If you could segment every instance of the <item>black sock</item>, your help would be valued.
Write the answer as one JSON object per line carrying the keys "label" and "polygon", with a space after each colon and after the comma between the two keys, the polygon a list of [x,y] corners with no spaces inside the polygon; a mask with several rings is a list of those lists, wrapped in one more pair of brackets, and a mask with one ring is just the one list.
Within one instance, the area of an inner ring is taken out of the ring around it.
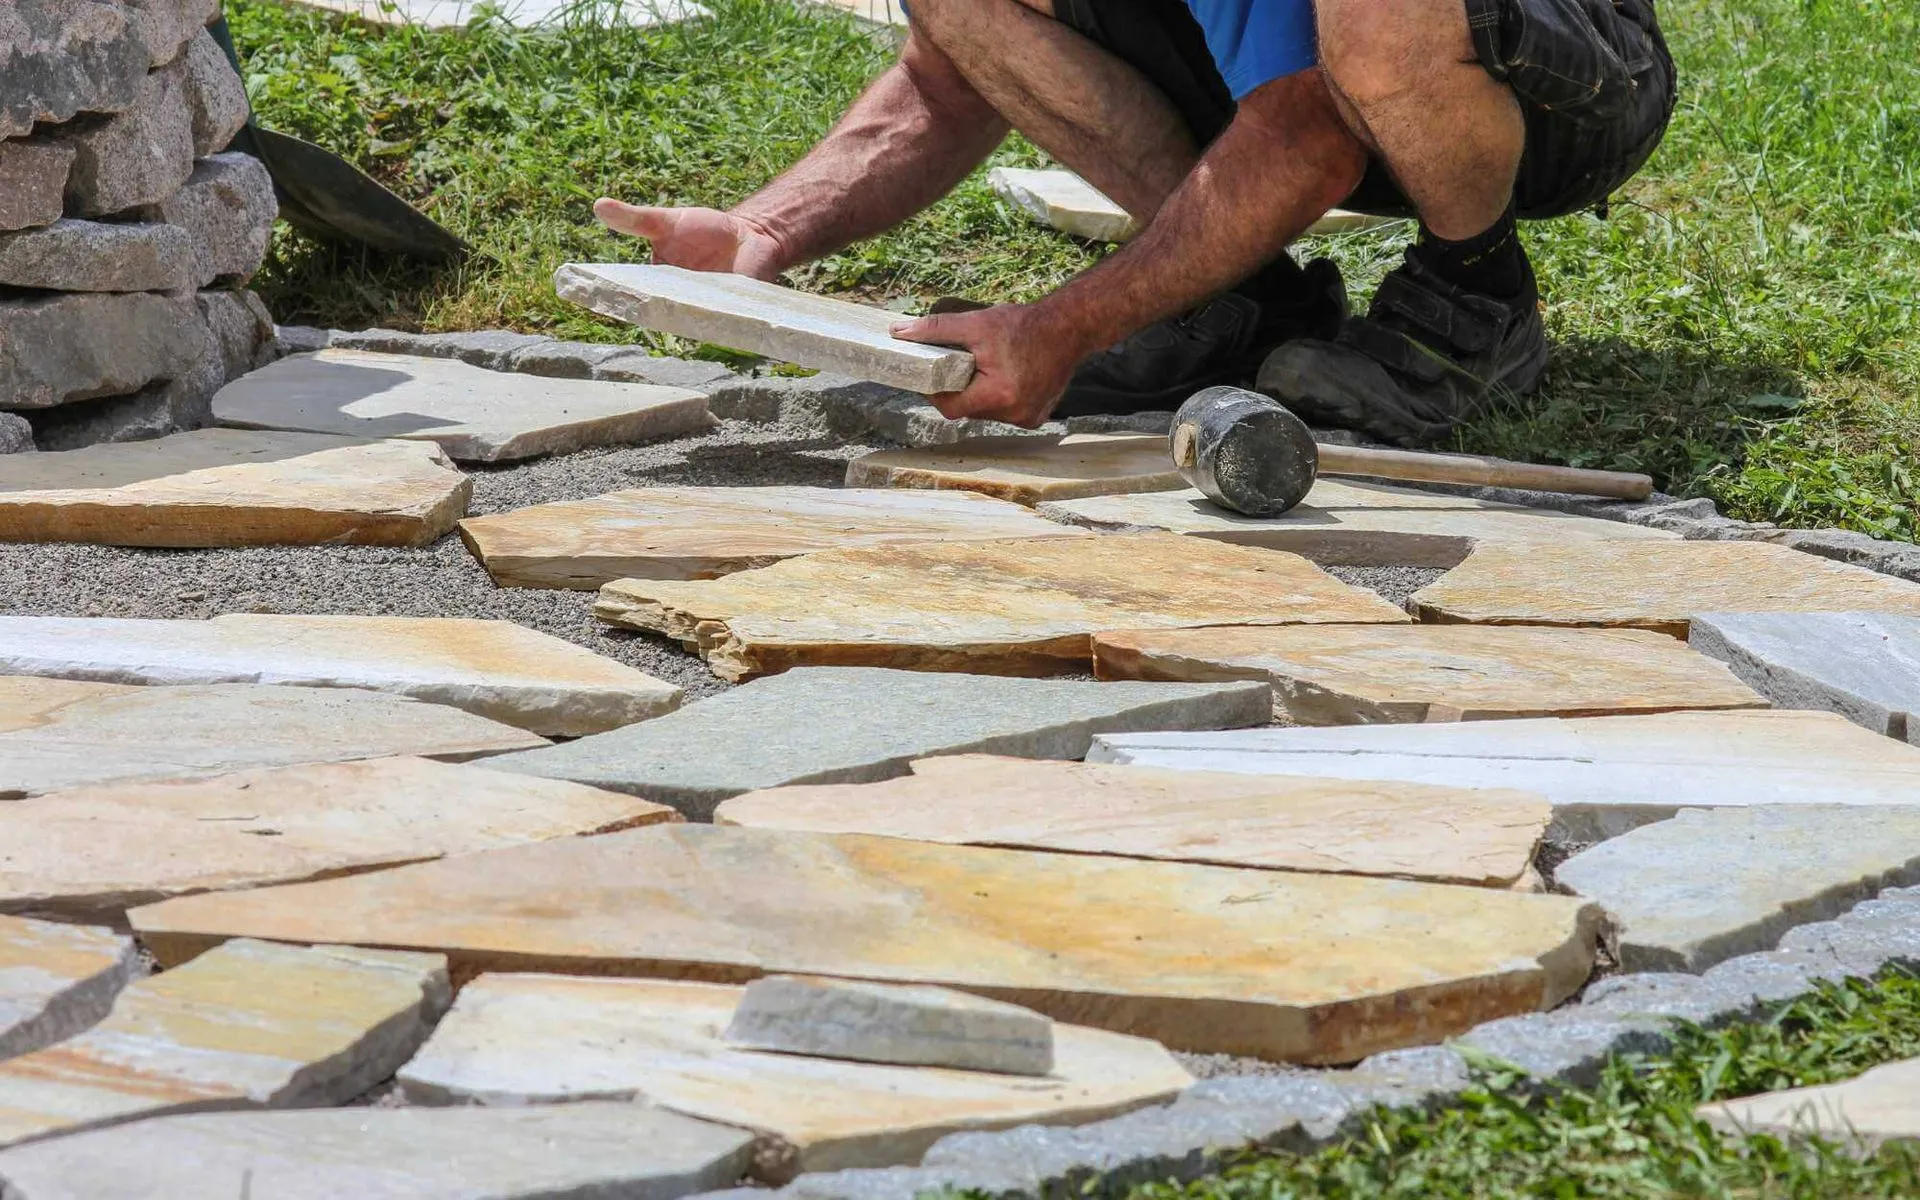
{"label": "black sock", "polygon": [[1450,283],[1468,292],[1504,299],[1518,298],[1529,288],[1531,273],[1517,231],[1514,213],[1511,206],[1494,224],[1482,233],[1460,241],[1448,241],[1433,235],[1423,224],[1413,253],[1425,265]]}

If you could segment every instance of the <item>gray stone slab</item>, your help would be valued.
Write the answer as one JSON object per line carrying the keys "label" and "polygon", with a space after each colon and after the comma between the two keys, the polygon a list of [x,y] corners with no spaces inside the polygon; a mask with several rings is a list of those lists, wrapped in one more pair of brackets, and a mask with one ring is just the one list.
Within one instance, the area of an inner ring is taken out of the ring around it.
{"label": "gray stone slab", "polygon": [[71,145],[56,141],[0,141],[0,230],[16,230],[47,225],[60,218],[64,207],[64,193],[75,152]]}
{"label": "gray stone slab", "polygon": [[192,298],[137,293],[124,295],[72,294],[30,299],[0,300],[0,394],[12,409],[36,409],[96,397],[120,396],[186,374],[204,359],[208,334]]}
{"label": "gray stone slab", "polygon": [[88,0],[9,0],[0,27],[0,62],[5,62],[5,86],[0,88],[0,139],[26,136],[40,123],[65,122],[79,113],[110,113],[123,111],[134,103],[149,64],[148,47],[122,7]]}
{"label": "gray stone slab", "polygon": [[1041,1077],[1052,1071],[1054,1062],[1052,1018],[1019,1006],[935,986],[894,985],[820,977],[767,976],[747,984],[723,1037],[745,1048],[872,1062],[945,1067]]}
{"label": "gray stone slab", "polygon": [[805,293],[736,275],[697,272],[661,265],[617,264],[566,264],[554,276],[559,296],[639,327],[691,337],[816,368],[929,394],[958,391],[973,377],[973,356],[961,351],[901,341],[891,336],[890,327],[902,319],[900,313]]}
{"label": "gray stone slab", "polygon": [[1082,757],[1095,733],[1138,729],[1229,728],[1262,723],[1270,716],[1270,692],[1261,684],[1099,683],[859,668],[795,668],[640,724],[555,747],[490,759],[487,767],[588,783],[671,804],[693,818],[707,819],[720,801],[748,791],[792,783],[865,782],[905,775],[913,758],[972,752],[1064,760]]}
{"label": "gray stone slab", "polygon": [[13,413],[0,412],[0,454],[30,452],[36,449],[32,425],[23,418]]}
{"label": "gray stone slab", "polygon": [[1910,716],[1920,709],[1920,617],[1878,613],[1779,613],[1706,613],[1693,618],[1688,642],[1696,649],[1727,663],[1734,673],[1778,707],[1835,712],[1875,732],[1920,743],[1920,727]]}
{"label": "gray stone slab", "polygon": [[195,158],[203,158],[224,151],[248,119],[250,111],[247,95],[240,78],[211,34],[203,29],[189,43],[185,52],[186,94],[191,116]]}
{"label": "gray stone slab", "polygon": [[0,1153],[0,1190],[8,1200],[340,1200],[665,1200],[736,1182],[745,1171],[753,1139],[748,1132],[629,1102],[585,1102],[525,1108],[380,1109],[220,1113],[165,1117],[20,1147]]}
{"label": "gray stone slab", "polygon": [[185,184],[194,171],[192,119],[185,95],[185,70],[178,65],[146,74],[131,108],[100,123],[87,123],[60,134],[76,151],[66,190],[67,212],[77,216],[99,216],[119,213],[166,200]]}
{"label": "gray stone slab", "polygon": [[197,286],[204,287],[218,280],[245,279],[258,270],[264,258],[278,209],[271,179],[263,165],[251,156],[237,152],[212,155],[194,164],[190,177],[175,191],[152,203],[146,216],[184,228],[194,240]]}
{"label": "gray stone slab", "polygon": [[170,291],[194,286],[194,248],[187,231],[167,224],[126,224],[64,219],[42,228],[0,236],[0,285],[67,292],[127,292]]}

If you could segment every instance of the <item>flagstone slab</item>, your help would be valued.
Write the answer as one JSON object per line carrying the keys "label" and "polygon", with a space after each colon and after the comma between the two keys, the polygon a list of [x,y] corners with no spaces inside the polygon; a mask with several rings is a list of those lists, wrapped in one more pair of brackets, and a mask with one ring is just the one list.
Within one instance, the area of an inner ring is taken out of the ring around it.
{"label": "flagstone slab", "polygon": [[1039,506],[1041,515],[1073,525],[1105,531],[1132,532],[1162,530],[1226,542],[1292,552],[1326,565],[1456,567],[1476,545],[1492,543],[1581,543],[1597,541],[1676,541],[1678,534],[1622,522],[1355,481],[1319,479],[1301,504],[1276,518],[1250,518],[1218,507],[1194,490],[1145,492],[1048,502]]}
{"label": "flagstone slab", "polygon": [[987,174],[988,187],[1001,198],[1039,223],[1065,233],[1095,241],[1118,242],[1131,238],[1139,229],[1128,212],[1074,172],[1068,170],[995,167]]}
{"label": "flagstone slab", "polygon": [[680,705],[681,689],[611,659],[509,621],[441,618],[261,614],[228,614],[205,620],[166,620],[0,616],[0,673],[146,685],[241,683],[367,689],[453,707],[547,736],[578,736],[606,731],[668,712]]}
{"label": "flagstone slab", "polygon": [[1724,1132],[1737,1135],[1767,1134],[1786,1141],[1818,1137],[1863,1157],[1890,1143],[1920,1141],[1920,1057],[1878,1066],[1847,1082],[1773,1092],[1701,1106],[1695,1115]]}
{"label": "flagstone slab", "polygon": [[0,800],[12,800],[67,788],[116,782],[198,778],[257,768],[407,755],[457,760],[547,745],[545,739],[453,708],[358,690],[226,685],[151,688],[29,677],[0,676]]}
{"label": "flagstone slab", "polygon": [[1585,718],[1235,731],[1223,733],[1157,733],[1096,736],[1087,760],[1178,769],[1514,788],[1544,795],[1555,808],[1551,838],[1593,843],[1672,816],[1679,809],[1771,805],[1920,806],[1920,750],[1861,729],[1832,714],[1792,711],[1738,710]]}
{"label": "flagstone slab", "polygon": [[0,1151],[0,1188],[20,1200],[338,1200],[663,1200],[734,1186],[745,1175],[752,1134],[639,1104],[590,1102],[527,1108],[398,1109],[365,1107],[311,1111],[213,1113],[159,1118]]}
{"label": "flagstone slab", "polygon": [[417,1049],[450,998],[445,963],[442,957],[339,946],[304,948],[236,939],[188,963],[126,987],[103,1022],[68,1042],[0,1063],[0,1146],[172,1113],[265,1107],[308,1107],[341,1104],[388,1077]]}
{"label": "flagstone slab", "polygon": [[921,542],[1088,535],[1050,522],[1021,507],[971,493],[785,486],[777,487],[676,487],[646,488],[467,519],[459,527],[466,544],[500,586],[590,589],[622,578],[709,579],[817,551]]}
{"label": "flagstone slab", "polygon": [[1566,897],[1335,875],[1303,874],[932,844],[907,840],[677,824],[486,852],[329,881],[168,901],[131,912],[132,926],[163,964],[233,936],[434,950],[450,954],[456,979],[487,970],[562,970],[574,973],[745,981],[763,974],[813,974],[954,987],[1023,1005],[1059,1019],[1156,1039],[1171,1048],[1317,1062],[1351,1062],[1377,1051],[1435,1041],[1495,1017],[1553,1007],[1588,978],[1600,929],[1599,906]]}
{"label": "flagstone slab", "polygon": [[1735,611],[1760,612],[1863,611],[1920,614],[1920,585],[1771,543],[1685,540],[1675,542],[1486,544],[1476,547],[1462,564],[1409,598],[1408,607],[1420,621],[1590,626],[1646,627],[1684,639],[1694,613]]}
{"label": "flagstone slab", "polygon": [[710,816],[719,801],[742,793],[792,783],[864,782],[904,775],[915,758],[981,751],[1032,758],[1081,758],[1097,732],[1179,728],[1227,728],[1264,722],[1270,712],[1266,690],[1254,684],[1119,684],[854,668],[804,668],[753,682],[646,723],[549,748],[491,758],[485,767],[581,782],[670,804],[697,820]]}
{"label": "flagstone slab", "polygon": [[1621,965],[1628,971],[1702,971],[1730,957],[1774,948],[1782,934],[1795,926],[1834,917],[1887,887],[1920,883],[1920,807],[1803,806],[1682,810],[1669,820],[1651,824],[1585,850],[1562,863],[1554,872],[1557,885],[1600,903],[1621,922]]}
{"label": "flagstone slab", "polygon": [[1920,710],[1920,617],[1858,612],[1783,613],[1729,612],[1693,615],[1688,642],[1696,650],[1728,664],[1734,673],[1779,707],[1832,711],[1876,732],[1920,744],[1920,726],[1912,716]]}
{"label": "flagstone slab", "polygon": [[1054,1070],[1054,1026],[1048,1017],[1024,1008],[946,988],[785,975],[764,977],[746,985],[721,1036],[737,1048],[907,1066],[930,1066],[1028,1076],[1047,1076]]}
{"label": "flagstone slab", "polygon": [[1256,679],[1271,684],[1276,714],[1302,725],[1369,724],[1766,707],[1766,701],[1719,663],[1659,633],[1644,630],[1450,625],[1321,625],[1136,631],[1100,634],[1094,638],[1095,673],[1102,679],[1185,680]]}
{"label": "flagstone slab", "polygon": [[894,339],[890,328],[904,319],[898,312],[804,292],[734,274],[692,271],[659,264],[564,264],[553,278],[558,295],[597,312],[650,330],[670,333],[929,395],[964,389],[974,372],[973,355],[963,351]]}
{"label": "flagstone slab", "polygon": [[945,446],[872,452],[848,463],[846,487],[881,487],[972,491],[1028,506],[1089,496],[1185,490],[1188,486],[1171,461],[1165,436],[1149,434],[1066,434],[974,438]]}
{"label": "flagstone slab", "polygon": [[233,428],[295,431],[435,442],[457,462],[499,463],[608,445],[625,445],[706,431],[713,424],[704,394],[680,388],[490,371],[456,360],[327,348],[316,353],[292,355],[228,383],[212,400],[217,424]]}
{"label": "flagstone slab", "polygon": [[0,806],[0,911],[118,924],[126,908],[178,895],[304,881],[539,840],[601,833],[681,818],[671,808],[632,797],[562,782],[403,757],[239,772],[206,779],[77,788]]}
{"label": "flagstone slab", "polygon": [[[515,28],[564,27],[576,15],[598,23],[646,27],[694,19],[708,15],[706,8],[689,0],[602,0],[589,10],[583,10],[580,0],[507,0],[497,5],[498,19]],[[390,25],[414,25],[432,29],[462,28],[474,20],[482,7],[478,0],[297,0],[301,4],[345,13],[372,22]]]}
{"label": "flagstone slab", "polygon": [[137,974],[139,962],[133,941],[104,929],[0,916],[0,1061],[68,1039],[98,1022],[109,1012],[115,996]]}
{"label": "flagstone slab", "polygon": [[334,544],[423,546],[450,531],[466,510],[472,486],[436,445],[393,440],[371,441],[317,434],[206,429],[145,441],[103,444],[70,451],[0,456],[0,542],[62,541],[128,546],[183,548]]}
{"label": "flagstone slab", "polygon": [[1089,668],[1093,634],[1107,630],[1310,623],[1405,623],[1406,615],[1373,592],[1340,582],[1300,557],[1158,533],[1081,539],[1034,539],[922,544],[821,552],[711,581],[621,580],[603,587],[593,612],[605,622],[667,635],[698,651],[717,675],[733,681],[804,665],[862,665],[1039,676]]}
{"label": "flagstone slab", "polygon": [[860,785],[794,786],[757,791],[725,801],[714,811],[715,822],[763,829],[875,835],[954,844],[972,844],[1295,871],[1368,875],[1506,888],[1524,879],[1552,812],[1543,798],[1519,791],[1191,771],[963,755],[917,761],[910,776]]}

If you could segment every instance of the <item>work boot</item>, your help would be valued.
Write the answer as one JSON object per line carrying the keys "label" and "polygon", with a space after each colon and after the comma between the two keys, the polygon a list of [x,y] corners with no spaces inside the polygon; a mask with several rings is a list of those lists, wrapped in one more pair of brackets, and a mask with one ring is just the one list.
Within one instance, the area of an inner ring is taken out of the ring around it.
{"label": "work boot", "polygon": [[1348,318],[1333,339],[1295,339],[1272,352],[1258,372],[1256,388],[1281,402],[1314,427],[1351,429],[1392,444],[1417,447],[1438,441],[1476,411],[1495,389],[1517,395],[1532,391],[1543,374],[1548,355],[1531,266],[1526,267],[1525,286],[1513,300],[1468,293],[1442,279],[1411,252],[1403,264],[1383,280],[1365,318]]}
{"label": "work boot", "polygon": [[1053,415],[1058,417],[1174,410],[1192,394],[1210,385],[1248,383],[1272,347],[1296,337],[1333,338],[1347,312],[1345,290],[1337,266],[1329,259],[1316,259],[1303,269],[1286,254],[1244,284],[1180,316],[1150,326],[1081,363]]}

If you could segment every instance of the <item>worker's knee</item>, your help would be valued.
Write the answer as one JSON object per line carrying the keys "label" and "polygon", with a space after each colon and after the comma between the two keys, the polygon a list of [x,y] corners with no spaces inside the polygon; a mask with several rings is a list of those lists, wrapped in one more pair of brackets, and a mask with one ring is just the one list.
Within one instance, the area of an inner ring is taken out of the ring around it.
{"label": "worker's knee", "polygon": [[1388,5],[1378,0],[1315,0],[1319,49],[1323,70],[1337,94],[1361,108],[1418,90],[1424,83],[1474,55],[1463,0],[1406,0]]}
{"label": "worker's knee", "polygon": [[942,37],[963,26],[982,28],[990,27],[997,11],[1004,5],[1018,5],[1050,18],[1054,16],[1053,0],[911,0],[909,7],[913,26],[933,39],[937,44]]}

